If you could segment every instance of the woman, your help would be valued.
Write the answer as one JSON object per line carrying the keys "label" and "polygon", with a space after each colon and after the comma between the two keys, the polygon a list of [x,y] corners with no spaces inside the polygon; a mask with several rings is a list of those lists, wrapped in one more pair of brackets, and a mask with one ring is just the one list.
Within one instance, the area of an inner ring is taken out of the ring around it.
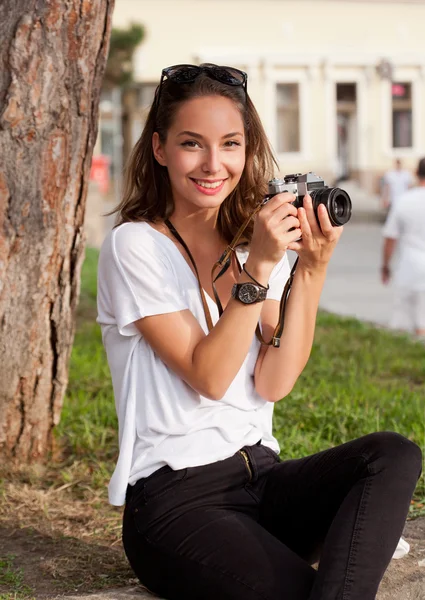
{"label": "woman", "polygon": [[[280,461],[278,445],[272,434],[273,404],[288,395],[308,360],[313,340],[317,308],[329,260],[343,229],[332,227],[325,207],[318,207],[317,222],[309,195],[298,210],[293,206],[294,196],[288,193],[275,195],[258,212],[243,234],[244,242],[231,255],[214,287],[224,310],[220,317],[211,280],[211,269],[264,196],[275,164],[256,110],[247,93],[247,74],[229,67],[181,65],[164,69],[144,131],[129,162],[124,198],[118,208],[119,223],[103,243],[99,265],[99,317],[113,381],[119,424],[120,454],[109,488],[111,504],[124,505],[123,544],[131,566],[142,583],[158,595],[170,599],[205,599],[372,600],[399,539],[422,464],[418,446],[394,432],[375,433],[300,460]],[[279,303],[289,272],[286,249],[296,250],[299,260],[287,306],[280,346],[261,344],[255,333],[259,321],[263,338],[269,340],[279,319]],[[317,572],[311,565],[320,558]]]}

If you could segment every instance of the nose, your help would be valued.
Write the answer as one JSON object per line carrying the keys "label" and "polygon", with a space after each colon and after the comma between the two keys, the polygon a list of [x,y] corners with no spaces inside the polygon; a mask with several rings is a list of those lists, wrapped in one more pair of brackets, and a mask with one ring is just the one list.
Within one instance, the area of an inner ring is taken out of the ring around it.
{"label": "nose", "polygon": [[221,164],[220,153],[218,148],[209,148],[206,153],[204,162],[203,167],[203,172],[208,173],[214,174],[219,172],[221,168]]}

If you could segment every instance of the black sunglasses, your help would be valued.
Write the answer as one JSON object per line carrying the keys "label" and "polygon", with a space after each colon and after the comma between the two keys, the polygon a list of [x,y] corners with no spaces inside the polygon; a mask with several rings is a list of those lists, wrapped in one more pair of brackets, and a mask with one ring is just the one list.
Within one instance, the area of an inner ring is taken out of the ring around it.
{"label": "black sunglasses", "polygon": [[168,67],[162,70],[160,83],[158,89],[156,100],[156,110],[158,110],[162,86],[164,81],[168,80],[178,84],[185,84],[194,82],[201,74],[205,74],[212,79],[224,84],[232,86],[242,86],[247,94],[247,74],[240,70],[232,67],[207,64],[201,66],[185,64],[181,64]]}

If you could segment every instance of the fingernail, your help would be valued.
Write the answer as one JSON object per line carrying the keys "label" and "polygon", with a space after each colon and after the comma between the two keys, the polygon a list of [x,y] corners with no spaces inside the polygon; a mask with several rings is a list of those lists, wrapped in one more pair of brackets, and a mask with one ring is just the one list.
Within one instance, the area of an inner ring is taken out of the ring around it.
{"label": "fingernail", "polygon": [[307,194],[307,195],[304,196],[304,203],[308,204],[306,205],[311,205],[312,202],[311,197],[311,196]]}

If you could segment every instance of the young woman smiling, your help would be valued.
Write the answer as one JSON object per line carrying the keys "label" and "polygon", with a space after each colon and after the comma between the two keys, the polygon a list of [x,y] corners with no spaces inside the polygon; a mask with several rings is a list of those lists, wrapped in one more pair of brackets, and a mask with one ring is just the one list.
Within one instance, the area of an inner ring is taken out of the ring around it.
{"label": "young woman smiling", "polygon": [[[141,582],[163,598],[185,600],[285,600],[372,600],[400,537],[421,466],[421,451],[412,442],[393,432],[375,433],[297,461],[278,458],[279,446],[272,433],[273,404],[290,393],[310,355],[318,305],[328,262],[343,229],[332,226],[325,207],[321,206],[316,220],[310,196],[305,196],[303,208],[295,209],[291,193],[277,194],[265,204],[248,225],[237,248],[228,249],[240,228],[264,198],[275,164],[264,130],[247,92],[247,74],[230,67],[181,65],[164,69],[146,125],[128,164],[124,197],[117,209],[118,223],[103,244],[99,261],[98,316],[112,376],[119,424],[120,456],[109,487],[110,503],[124,505],[123,540],[128,560]],[[280,345],[259,342],[274,336],[279,316],[279,303],[290,272],[285,250],[296,250],[299,259],[287,305]],[[228,251],[230,258],[220,265],[221,275],[212,286],[212,266]],[[318,571],[310,565],[319,560]]]}

